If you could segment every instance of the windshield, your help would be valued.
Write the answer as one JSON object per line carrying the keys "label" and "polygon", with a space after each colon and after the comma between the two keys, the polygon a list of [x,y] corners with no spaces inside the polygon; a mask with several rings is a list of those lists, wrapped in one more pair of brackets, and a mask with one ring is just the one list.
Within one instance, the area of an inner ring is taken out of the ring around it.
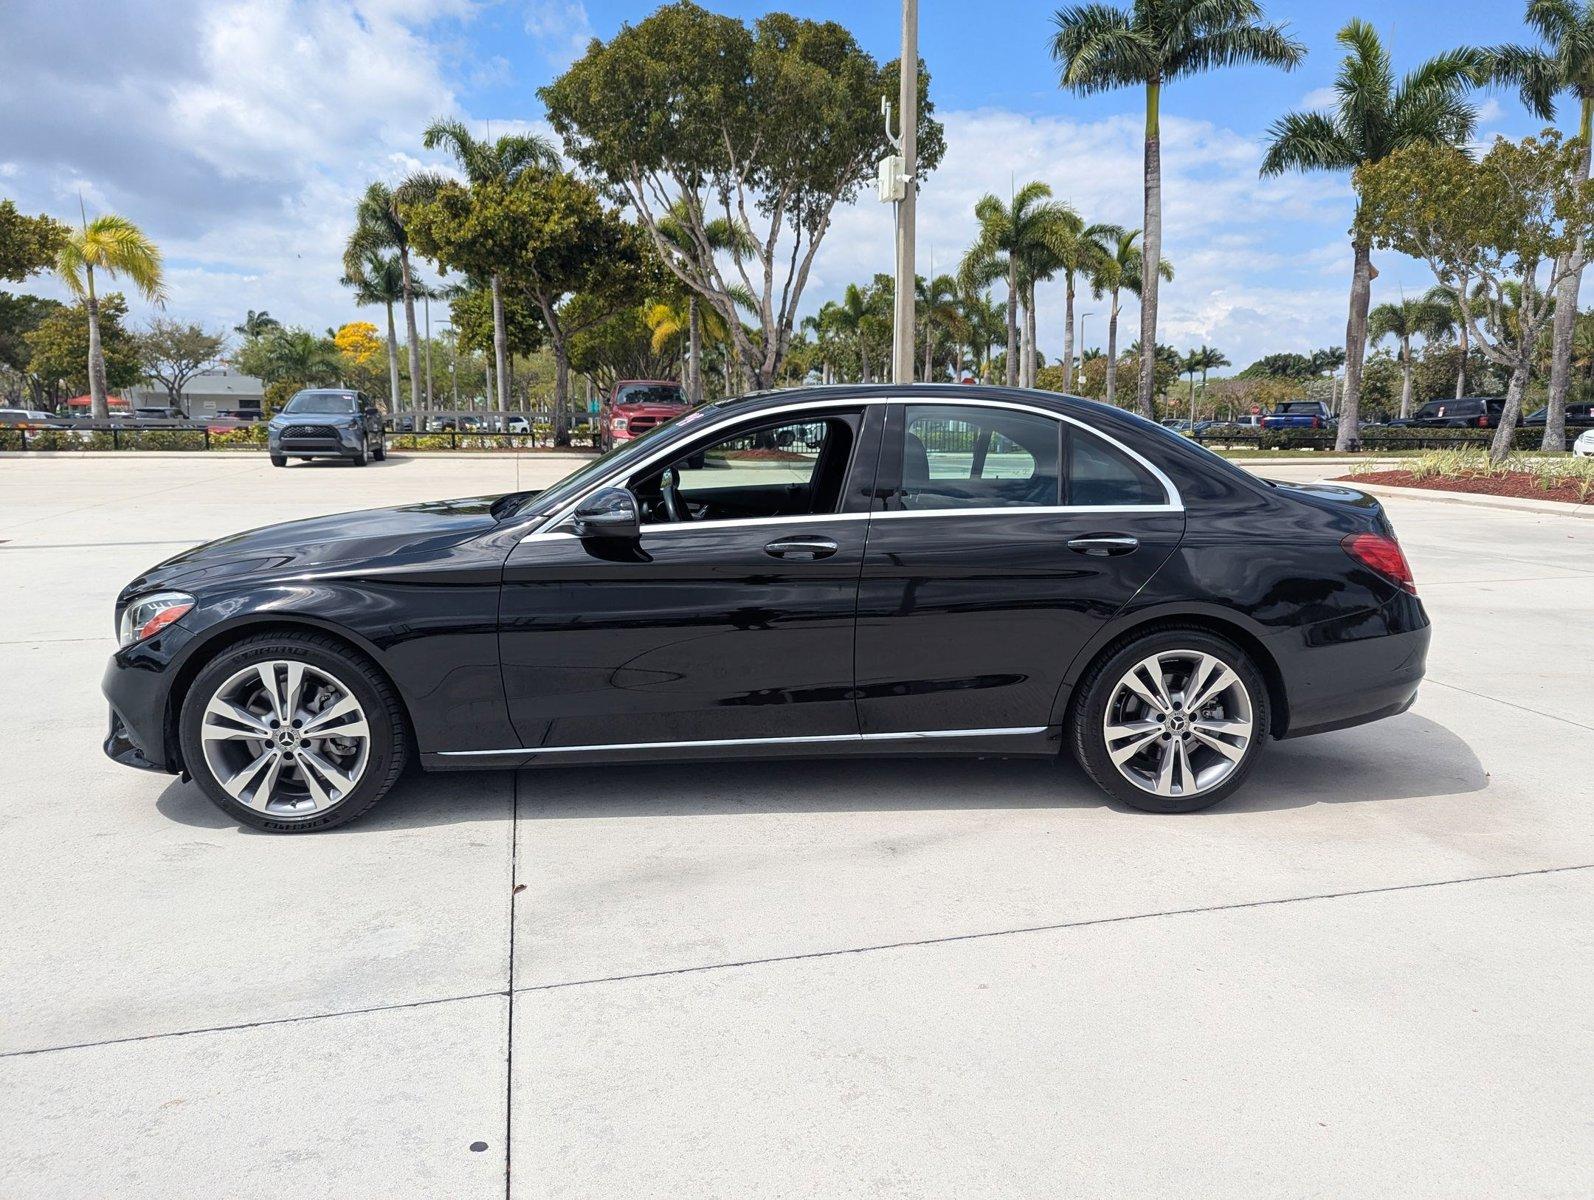
{"label": "windshield", "polygon": [[1316,414],[1319,410],[1318,402],[1287,402],[1280,404],[1277,411],[1282,414]]}
{"label": "windshield", "polygon": [[346,393],[316,392],[302,392],[295,395],[282,410],[288,414],[314,413],[329,414],[351,414],[357,411],[357,401],[354,394]]}
{"label": "windshield", "polygon": [[678,385],[660,384],[623,386],[619,388],[614,403],[619,404],[685,404],[682,390]]}
{"label": "windshield", "polygon": [[505,512],[504,516],[548,515],[567,502],[592,482],[626,463],[649,453],[655,444],[667,433],[707,416],[711,406],[678,415],[629,441],[619,442],[612,449],[592,460],[544,490],[524,498],[512,509]]}

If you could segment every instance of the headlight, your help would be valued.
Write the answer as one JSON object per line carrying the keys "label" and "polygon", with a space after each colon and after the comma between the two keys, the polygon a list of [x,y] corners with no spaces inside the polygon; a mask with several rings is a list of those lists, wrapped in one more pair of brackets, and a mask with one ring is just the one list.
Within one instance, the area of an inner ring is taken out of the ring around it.
{"label": "headlight", "polygon": [[131,602],[124,610],[120,619],[118,633],[119,646],[124,647],[146,639],[178,620],[194,607],[194,598],[190,595],[178,592],[162,592],[141,597]]}

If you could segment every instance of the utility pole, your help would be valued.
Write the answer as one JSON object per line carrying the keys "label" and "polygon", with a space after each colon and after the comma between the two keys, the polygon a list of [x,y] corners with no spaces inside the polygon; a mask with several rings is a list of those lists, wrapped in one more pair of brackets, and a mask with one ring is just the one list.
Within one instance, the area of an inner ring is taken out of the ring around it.
{"label": "utility pole", "polygon": [[905,186],[896,207],[896,271],[893,340],[893,383],[910,384],[914,379],[914,352],[916,320],[915,269],[916,173],[917,41],[918,23],[917,0],[902,0],[902,26],[899,99],[899,143]]}

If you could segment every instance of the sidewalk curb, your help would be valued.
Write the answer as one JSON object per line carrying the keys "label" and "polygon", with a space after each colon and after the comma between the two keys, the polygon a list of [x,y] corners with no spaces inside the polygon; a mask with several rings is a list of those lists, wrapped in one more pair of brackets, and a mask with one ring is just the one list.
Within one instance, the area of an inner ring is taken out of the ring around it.
{"label": "sidewalk curb", "polygon": [[1578,504],[1556,501],[1544,501],[1405,487],[1385,484],[1363,483],[1353,479],[1337,481],[1374,495],[1395,498],[1408,498],[1476,507],[1594,520],[1594,504]]}
{"label": "sidewalk curb", "polygon": [[[179,459],[256,458],[261,466],[267,464],[264,448],[219,448],[207,451],[155,451],[133,450],[111,451],[96,450],[0,451],[0,459],[36,459],[43,460],[66,459]],[[597,456],[593,453],[541,450],[415,451],[391,450],[389,456],[396,459],[474,461],[517,458],[556,461],[588,462]]]}

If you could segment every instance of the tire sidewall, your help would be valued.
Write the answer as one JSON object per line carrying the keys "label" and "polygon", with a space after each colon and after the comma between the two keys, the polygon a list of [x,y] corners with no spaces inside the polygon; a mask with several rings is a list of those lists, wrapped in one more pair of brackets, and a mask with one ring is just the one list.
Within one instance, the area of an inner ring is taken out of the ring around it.
{"label": "tire sidewall", "polygon": [[[374,669],[354,656],[292,636],[257,638],[223,651],[199,672],[186,694],[179,720],[179,733],[184,765],[212,802],[244,825],[272,832],[293,833],[332,828],[358,817],[382,796],[396,773],[394,759],[403,752],[402,731],[394,726],[389,704],[376,683]],[[364,710],[371,740],[365,771],[352,793],[331,808],[308,818],[296,820],[271,816],[250,808],[229,795],[212,773],[204,753],[200,731],[206,706],[217,688],[237,672],[253,664],[275,660],[295,660],[322,669],[346,685]]]}
{"label": "tire sidewall", "polygon": [[[1070,739],[1077,759],[1094,781],[1117,800],[1141,811],[1164,813],[1195,812],[1217,804],[1244,784],[1260,756],[1271,729],[1270,699],[1265,679],[1251,657],[1232,641],[1204,631],[1178,628],[1153,631],[1125,642],[1091,672],[1074,712]],[[1220,658],[1233,668],[1250,694],[1253,718],[1253,735],[1244,758],[1220,786],[1192,797],[1163,797],[1141,790],[1121,775],[1108,754],[1102,729],[1105,712],[1118,683],[1131,667],[1156,652],[1177,649],[1199,650]]]}

